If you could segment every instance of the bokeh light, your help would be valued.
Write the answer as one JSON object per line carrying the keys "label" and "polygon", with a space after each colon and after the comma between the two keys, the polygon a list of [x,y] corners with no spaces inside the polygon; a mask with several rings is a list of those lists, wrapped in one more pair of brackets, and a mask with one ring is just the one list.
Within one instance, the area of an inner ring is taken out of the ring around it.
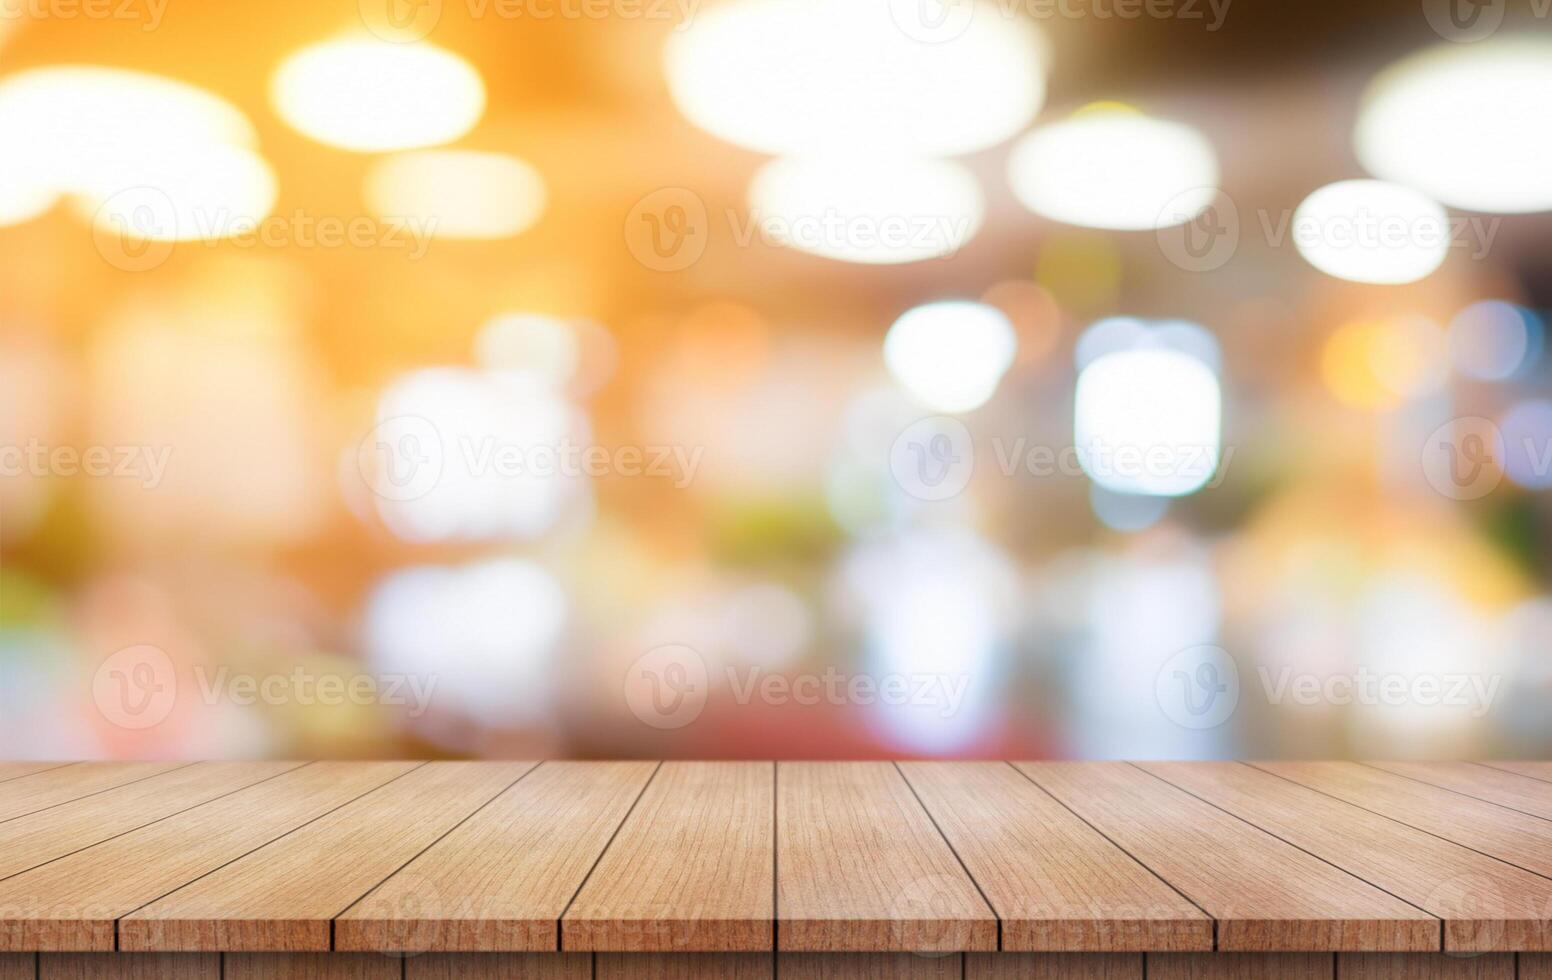
{"label": "bokeh light", "polygon": [[475,343],[477,358],[486,369],[520,376],[557,390],[565,386],[579,368],[583,349],[575,326],[565,320],[540,314],[508,313],[492,318],[481,327]]}
{"label": "bokeh light", "polygon": [[971,0],[963,29],[952,36],[924,41],[912,36],[910,19],[922,16],[913,4],[833,4],[818,0],[731,0],[699,11],[689,26],[671,36],[665,50],[665,68],[671,95],[682,113],[695,124],[728,142],[773,155],[822,155],[863,149],[877,155],[931,156],[963,154],[1002,142],[1027,125],[1042,105],[1045,87],[1040,37],[1029,21],[1003,16],[989,0]]}
{"label": "bokeh light", "polygon": [[1002,312],[983,304],[964,301],[950,301],[924,305],[905,312],[891,327],[884,341],[884,361],[891,374],[909,393],[927,407],[937,411],[955,413],[972,411],[989,400],[1016,356],[1016,338],[1012,326]]}
{"label": "bokeh light", "polygon": [[1552,155],[1552,38],[1530,35],[1501,37],[1468,44],[1444,44],[1401,61],[1376,76],[1366,95],[1353,138],[1358,158],[1371,174],[1414,187],[1447,205],[1476,211],[1518,213],[1552,210],[1552,169],[1545,164]]}
{"label": "bokeh light", "polygon": [[371,152],[417,148],[449,142],[467,133],[482,117],[486,100],[484,85],[477,70],[460,56],[426,43],[396,43],[361,35],[317,43],[292,54],[277,68],[271,83],[271,100],[278,114],[298,131],[318,141],[349,150]]}
{"label": "bokeh light", "polygon": [[543,178],[532,166],[507,154],[443,150],[398,154],[377,162],[365,177],[364,196],[369,208],[380,218],[411,219],[420,222],[439,238],[494,239],[518,235],[536,223],[544,210],[547,195]]}
{"label": "bokeh light", "polygon": [[1009,181],[1018,200],[1037,214],[1072,225],[1114,230],[1145,230],[1179,224],[1195,217],[1212,202],[1218,181],[1218,164],[1211,144],[1197,130],[1180,123],[1151,118],[1124,107],[1102,106],[1082,111],[1068,119],[1040,127],[1015,144],[1008,162]]}
{"label": "bokeh light", "polygon": [[1484,300],[1467,306],[1453,317],[1449,325],[1449,354],[1455,368],[1467,377],[1488,381],[1499,381],[1509,378],[1534,361],[1542,343],[1542,324],[1534,314],[1514,304],[1498,300]]}
{"label": "bokeh light", "polygon": [[1544,399],[1528,399],[1516,403],[1505,412],[1498,422],[1504,445],[1504,473],[1519,486],[1532,490],[1544,490],[1552,487],[1552,401]]}
{"label": "bokeh light", "polygon": [[1411,188],[1374,180],[1350,180],[1331,184],[1314,191],[1300,204],[1292,219],[1292,236],[1299,253],[1314,267],[1337,278],[1371,284],[1402,284],[1425,278],[1442,264],[1450,246],[1451,227],[1443,207]]}

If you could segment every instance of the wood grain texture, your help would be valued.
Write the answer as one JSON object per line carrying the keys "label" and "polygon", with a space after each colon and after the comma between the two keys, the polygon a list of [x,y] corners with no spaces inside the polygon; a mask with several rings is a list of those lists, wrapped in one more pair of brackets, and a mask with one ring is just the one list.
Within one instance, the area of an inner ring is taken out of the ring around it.
{"label": "wood grain texture", "polygon": [[1334,957],[1328,953],[1247,954],[1242,953],[1216,953],[1212,954],[1150,954],[1147,958],[1147,980],[1333,980],[1335,968]]}
{"label": "wood grain texture", "polygon": [[149,763],[121,763],[89,762],[75,765],[49,769],[0,784],[0,821],[5,821],[176,769],[188,765],[184,763],[155,762]]}
{"label": "wood grain texture", "polygon": [[1230,951],[1419,951],[1439,949],[1441,924],[1436,918],[1132,766],[1101,763],[1019,763],[1018,768],[1218,920],[1218,947]]}
{"label": "wood grain texture", "polygon": [[553,951],[559,947],[559,920],[657,766],[650,762],[545,762],[342,913],[335,922],[336,950]]}
{"label": "wood grain texture", "polygon": [[280,838],[124,917],[118,926],[121,950],[328,951],[331,947],[331,920],[532,769],[534,762],[432,762],[384,784]]}
{"label": "wood grain texture", "polygon": [[1525,949],[1552,950],[1552,881],[1453,843],[1240,763],[1137,763],[1139,767],[1443,919],[1446,950],[1476,952]]}
{"label": "wood grain texture", "polygon": [[404,965],[398,958],[372,953],[235,953],[223,955],[222,980],[400,980]]}
{"label": "wood grain texture", "polygon": [[550,953],[435,953],[411,956],[405,959],[405,980],[593,980],[593,957],[589,954]]}
{"label": "wood grain texture", "polygon": [[0,762],[0,782],[4,782],[39,772],[81,764],[68,762]]}
{"label": "wood grain texture", "polygon": [[1140,954],[1013,953],[966,953],[965,980],[1144,980],[1144,957]]}
{"label": "wood grain texture", "polygon": [[37,970],[37,955],[29,953],[0,954],[0,980],[36,980]]}
{"label": "wood grain texture", "polygon": [[1515,958],[1511,953],[1476,956],[1455,956],[1435,954],[1338,954],[1338,975],[1344,980],[1515,980]]}
{"label": "wood grain texture", "polygon": [[221,957],[217,954],[156,954],[74,953],[70,954],[44,954],[39,957],[39,980],[221,980]]}
{"label": "wood grain texture", "polygon": [[0,825],[0,879],[12,876],[60,857],[300,767],[301,762],[270,762],[266,763],[200,763],[24,816]]}
{"label": "wood grain texture", "polygon": [[774,764],[760,762],[664,763],[565,913],[561,926],[564,950],[724,952],[771,950],[774,946]]}
{"label": "wood grain texture", "polygon": [[1002,762],[905,762],[899,767],[1002,921],[1002,950],[1086,951],[1213,950],[1212,919],[1013,768]]}
{"label": "wood grain texture", "polygon": [[1552,877],[1552,822],[1354,762],[1256,762],[1257,767],[1364,808],[1543,875]]}
{"label": "wood grain texture", "polygon": [[777,886],[778,944],[783,951],[910,951],[939,952],[996,949],[998,931],[994,915],[894,765],[880,762],[820,763],[779,763],[777,773]]}
{"label": "wood grain texture", "polygon": [[619,953],[597,953],[595,960],[595,980],[772,980],[775,968],[773,954],[732,953],[625,954]]}
{"label": "wood grain texture", "polygon": [[1552,980],[1552,954],[1519,954],[1517,958],[1518,980]]}
{"label": "wood grain texture", "polygon": [[68,855],[0,882],[0,950],[105,951],[114,949],[115,920],[416,767],[414,762],[344,762],[309,764]]}
{"label": "wood grain texture", "polygon": [[1552,819],[1552,783],[1489,767],[1463,762],[1436,763],[1392,762],[1367,762],[1369,766],[1546,819]]}
{"label": "wood grain texture", "polygon": [[962,954],[921,955],[909,953],[861,953],[793,954],[779,954],[778,975],[785,980],[961,980],[964,968]]}
{"label": "wood grain texture", "polygon": [[1545,781],[1552,781],[1552,762],[1546,761],[1510,761],[1496,760],[1480,763],[1481,765]]}

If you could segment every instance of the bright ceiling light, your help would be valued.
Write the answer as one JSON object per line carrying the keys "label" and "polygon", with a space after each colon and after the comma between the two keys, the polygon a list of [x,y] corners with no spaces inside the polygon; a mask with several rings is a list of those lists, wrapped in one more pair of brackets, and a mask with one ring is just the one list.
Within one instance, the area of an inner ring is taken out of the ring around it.
{"label": "bright ceiling light", "polygon": [[373,152],[432,146],[454,140],[468,132],[479,121],[485,106],[485,89],[478,71],[462,57],[426,43],[393,43],[364,36],[318,43],[293,54],[279,66],[271,83],[271,100],[278,113],[295,129],[320,142],[354,151]]}
{"label": "bright ceiling light", "polygon": [[1214,149],[1201,133],[1183,124],[1154,119],[1125,108],[1097,108],[1033,131],[1015,144],[1007,167],[1014,196],[1036,214],[1072,225],[1115,230],[1148,230],[1184,223],[1202,212],[1213,200],[1219,175]]}
{"label": "bright ceiling light", "polygon": [[1196,491],[1206,484],[1217,468],[1220,444],[1221,394],[1218,379],[1209,367],[1186,353],[1155,347],[1119,351],[1096,358],[1079,373],[1075,396],[1075,443],[1080,465],[1095,482],[1115,493],[1180,497]]}
{"label": "bright ceiling light", "polygon": [[966,301],[928,303],[905,312],[891,327],[884,341],[884,359],[889,372],[914,398],[933,410],[952,413],[967,412],[981,406],[991,397],[1001,379],[1012,364],[1016,350],[1016,335],[1006,316],[992,306]]}
{"label": "bright ceiling light", "polygon": [[729,142],[774,155],[825,154],[862,148],[880,155],[955,155],[1001,143],[1026,126],[1039,110],[1045,90],[1040,34],[1028,21],[1005,16],[988,0],[972,0],[960,5],[955,30],[923,42],[911,22],[914,4],[834,3],[823,0],[734,0],[699,12],[689,26],[672,37],[665,48],[665,69],[672,98],[689,121]]}
{"label": "bright ceiling light", "polygon": [[87,189],[77,200],[77,208],[103,232],[146,241],[213,240],[251,232],[270,213],[278,195],[277,181],[269,165],[258,155],[242,147],[219,145],[190,146],[178,155],[123,162],[123,168],[112,185]]}
{"label": "bright ceiling light", "polygon": [[1349,180],[1327,185],[1310,194],[1293,214],[1291,233],[1296,248],[1312,266],[1336,278],[1371,284],[1402,284],[1425,278],[1442,264],[1449,248],[1450,228],[1447,213],[1435,201],[1407,187],[1375,180]]}
{"label": "bright ceiling light", "polygon": [[397,154],[379,162],[366,174],[364,195],[369,208],[380,218],[414,218],[439,238],[494,239],[514,236],[533,226],[543,211],[546,200],[545,184],[537,170],[515,157],[496,153],[443,150]]}
{"label": "bright ceiling light", "polygon": [[975,235],[984,218],[984,199],[974,176],[962,165],[947,161],[902,159],[875,160],[847,159],[778,159],[763,166],[752,178],[749,190],[750,217],[758,224],[765,239],[822,257],[864,264],[887,264],[917,261],[954,254]]}
{"label": "bright ceiling light", "polygon": [[1447,45],[1407,58],[1378,75],[1369,88],[1355,130],[1355,150],[1364,167],[1381,178],[1409,185],[1452,207],[1486,212],[1525,213],[1552,209],[1552,68],[1552,37],[1508,37],[1462,45]]}

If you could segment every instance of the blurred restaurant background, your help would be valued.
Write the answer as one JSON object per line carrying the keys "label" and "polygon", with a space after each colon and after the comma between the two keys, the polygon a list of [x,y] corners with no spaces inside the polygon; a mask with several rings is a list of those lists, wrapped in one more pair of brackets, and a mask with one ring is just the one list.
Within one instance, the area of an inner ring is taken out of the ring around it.
{"label": "blurred restaurant background", "polygon": [[1543,326],[1552,297],[1552,22],[1536,1],[1394,0],[1293,5],[1232,0],[356,0],[260,4],[151,0],[0,0],[0,757],[1509,757],[1552,751],[1552,400]]}

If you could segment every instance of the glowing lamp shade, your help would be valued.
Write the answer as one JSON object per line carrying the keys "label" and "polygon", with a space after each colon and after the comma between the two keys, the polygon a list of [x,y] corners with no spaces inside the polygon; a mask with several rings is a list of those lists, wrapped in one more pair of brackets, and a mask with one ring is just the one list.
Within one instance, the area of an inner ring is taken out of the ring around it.
{"label": "glowing lamp shade", "polygon": [[363,153],[424,147],[449,142],[467,133],[479,121],[485,106],[485,89],[478,71],[460,56],[425,43],[396,43],[361,36],[315,44],[290,56],[278,68],[271,82],[271,101],[282,118],[299,132],[323,143]]}
{"label": "glowing lamp shade", "polygon": [[1014,328],[1002,312],[984,304],[962,301],[930,303],[908,311],[893,324],[884,341],[884,361],[890,373],[916,400],[935,411],[955,413],[972,411],[988,401],[1012,363],[1017,349]]}
{"label": "glowing lamp shade", "polygon": [[863,148],[879,154],[955,155],[1002,143],[1029,123],[1044,100],[1044,79],[1040,35],[1031,23],[1002,15],[993,3],[977,0],[958,5],[968,16],[957,32],[925,42],[912,35],[913,3],[834,3],[829,0],[732,0],[698,12],[689,26],[672,36],[665,49],[665,69],[672,99],[691,123],[729,142],[772,155],[816,154]]}
{"label": "glowing lamp shade", "polygon": [[1418,281],[1435,271],[1444,261],[1449,247],[1450,223],[1442,206],[1411,188],[1376,180],[1347,180],[1322,187],[1306,197],[1294,214],[1291,230],[1295,246],[1311,265],[1330,276],[1355,282],[1375,284],[1400,284]]}
{"label": "glowing lamp shade", "polygon": [[1214,149],[1202,134],[1187,126],[1120,109],[1096,109],[1035,130],[1015,144],[1008,163],[1009,180],[1015,196],[1034,213],[1071,225],[1114,230],[1149,230],[1190,221],[1212,202],[1219,173]]}
{"label": "glowing lamp shade", "polygon": [[1355,150],[1363,166],[1376,176],[1412,186],[1447,205],[1470,210],[1508,214],[1552,210],[1552,57],[1552,38],[1523,36],[1441,46],[1403,60],[1377,76],[1369,88],[1354,132]]}
{"label": "glowing lamp shade", "polygon": [[425,224],[436,237],[470,239],[496,239],[514,236],[530,228],[542,214],[546,200],[545,184],[537,170],[519,159],[503,154],[466,151],[422,151],[391,156],[375,165],[366,175],[364,193],[369,208],[380,217],[413,218]]}
{"label": "glowing lamp shade", "polygon": [[1096,483],[1115,493],[1174,497],[1189,494],[1204,486],[1217,468],[1220,443],[1221,396],[1218,379],[1211,369],[1189,354],[1160,348],[1143,348],[1106,354],[1089,363],[1078,376],[1075,399],[1075,444],[1081,466]]}
{"label": "glowing lamp shade", "polygon": [[917,261],[954,254],[977,232],[984,217],[984,199],[972,173],[954,162],[903,158],[898,160],[852,160],[778,159],[767,164],[754,175],[748,192],[751,215],[759,224],[766,239],[822,257],[855,263],[885,264]]}

